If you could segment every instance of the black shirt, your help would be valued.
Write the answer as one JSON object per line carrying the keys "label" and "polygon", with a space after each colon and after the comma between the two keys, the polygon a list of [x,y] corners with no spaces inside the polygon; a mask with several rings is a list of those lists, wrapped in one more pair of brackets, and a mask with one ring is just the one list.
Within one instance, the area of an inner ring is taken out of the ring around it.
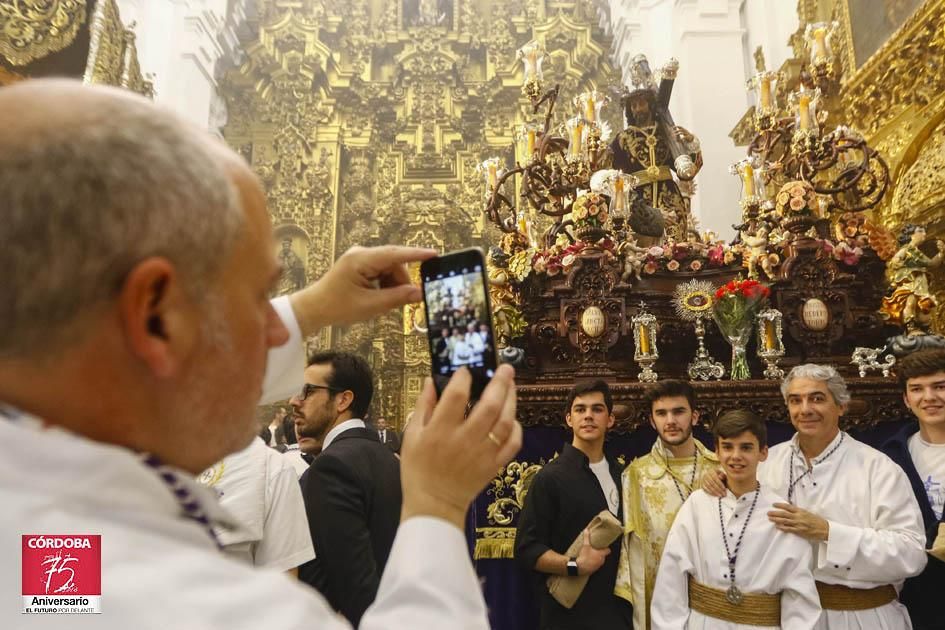
{"label": "black shirt", "polygon": [[[614,595],[614,589],[620,552],[621,536],[611,546],[611,552],[600,569],[590,576],[584,590],[572,609],[563,608],[548,592],[546,582],[548,575],[534,570],[538,558],[550,549],[564,555],[573,541],[597,514],[609,507],[596,475],[590,470],[588,457],[570,444],[566,444],[560,455],[538,472],[526,496],[516,532],[515,557],[524,566],[532,571],[536,580],[536,591],[540,606],[540,626],[542,630],[614,629],[625,630],[632,626],[632,609],[626,601]],[[621,470],[613,461],[608,459],[611,474],[621,496]],[[616,516],[620,518],[622,505]]]}

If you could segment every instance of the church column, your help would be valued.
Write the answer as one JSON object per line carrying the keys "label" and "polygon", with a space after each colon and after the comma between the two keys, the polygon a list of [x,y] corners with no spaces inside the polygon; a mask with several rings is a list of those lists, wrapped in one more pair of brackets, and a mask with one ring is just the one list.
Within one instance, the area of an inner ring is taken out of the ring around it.
{"label": "church column", "polygon": [[218,133],[226,119],[225,107],[217,89],[218,64],[234,65],[240,56],[237,32],[245,24],[247,12],[252,10],[249,0],[117,0],[124,23],[137,22],[136,30],[139,59],[143,74],[154,74],[155,101],[174,110],[195,124]]}

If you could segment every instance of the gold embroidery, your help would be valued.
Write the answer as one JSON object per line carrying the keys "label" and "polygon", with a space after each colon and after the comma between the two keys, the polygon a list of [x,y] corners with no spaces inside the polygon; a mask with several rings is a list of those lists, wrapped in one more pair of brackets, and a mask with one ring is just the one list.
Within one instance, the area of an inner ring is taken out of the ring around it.
{"label": "gold embroidery", "polygon": [[65,48],[73,42],[81,25],[86,19],[86,0],[18,0],[11,2],[0,2],[0,52],[13,66],[22,66]]}

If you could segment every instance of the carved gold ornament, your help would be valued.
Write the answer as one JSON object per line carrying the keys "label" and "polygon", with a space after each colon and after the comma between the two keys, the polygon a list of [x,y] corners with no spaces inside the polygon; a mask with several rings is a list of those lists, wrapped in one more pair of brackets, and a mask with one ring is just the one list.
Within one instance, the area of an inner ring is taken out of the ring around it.
{"label": "carved gold ornament", "polygon": [[7,0],[0,3],[0,54],[15,66],[22,66],[51,53],[62,50],[72,43],[86,18],[86,0]]}

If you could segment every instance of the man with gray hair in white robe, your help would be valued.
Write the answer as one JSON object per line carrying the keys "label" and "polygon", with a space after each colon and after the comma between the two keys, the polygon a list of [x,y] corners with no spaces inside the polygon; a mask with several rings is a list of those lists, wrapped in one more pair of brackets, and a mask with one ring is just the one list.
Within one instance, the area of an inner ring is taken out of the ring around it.
{"label": "man with gray hair in white robe", "polygon": [[[780,387],[796,434],[790,441],[770,447],[767,461],[759,467],[758,478],[762,485],[787,499],[787,503],[776,503],[767,516],[782,531],[793,533],[811,541],[813,556],[813,572],[824,611],[816,630],[907,630],[912,627],[907,611],[897,598],[905,579],[920,573],[926,565],[925,542],[921,513],[905,473],[883,453],[857,440],[839,428],[839,418],[844,414],[851,397],[842,376],[831,366],[805,364],[794,367]],[[723,494],[719,476],[707,481],[706,490],[719,497]]]}

